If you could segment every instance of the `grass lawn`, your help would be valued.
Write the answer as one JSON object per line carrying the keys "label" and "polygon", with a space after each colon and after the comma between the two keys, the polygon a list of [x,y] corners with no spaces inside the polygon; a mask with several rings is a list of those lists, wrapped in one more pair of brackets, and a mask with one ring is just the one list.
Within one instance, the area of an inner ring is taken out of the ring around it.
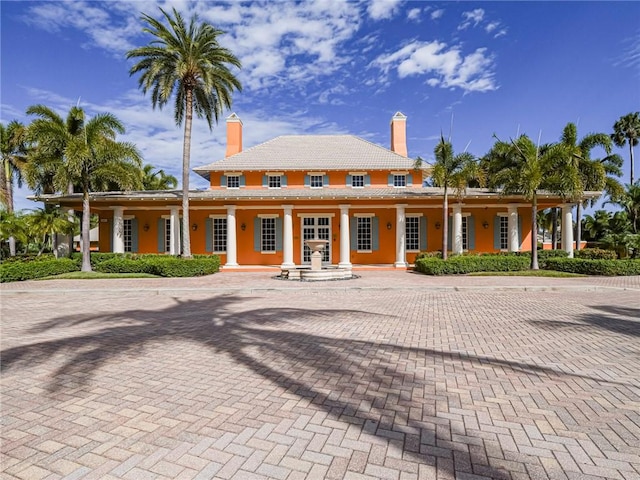
{"label": "grass lawn", "polygon": [[471,276],[520,276],[543,277],[563,278],[580,277],[588,276],[583,274],[578,274],[549,270],[526,270],[524,271],[494,272],[476,272],[467,274]]}
{"label": "grass lawn", "polygon": [[91,272],[85,272],[77,271],[35,279],[36,280],[74,279],[108,279],[131,278],[161,278],[155,275],[144,273],[113,273]]}

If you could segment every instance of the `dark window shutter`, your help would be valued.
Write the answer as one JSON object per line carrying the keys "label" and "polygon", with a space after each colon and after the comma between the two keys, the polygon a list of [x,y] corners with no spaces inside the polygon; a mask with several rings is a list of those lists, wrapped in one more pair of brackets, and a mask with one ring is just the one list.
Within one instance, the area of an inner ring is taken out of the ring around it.
{"label": "dark window shutter", "polygon": [[358,218],[354,216],[351,220],[350,225],[350,238],[351,250],[357,250],[357,228]]}
{"label": "dark window shutter", "polygon": [[239,180],[239,185],[240,187],[244,187],[246,186],[246,182],[245,177],[244,175],[240,175]]}
{"label": "dark window shutter", "polygon": [[327,187],[328,185],[329,187],[329,175],[324,175],[323,178],[323,186]]}
{"label": "dark window shutter", "polygon": [[475,250],[475,238],[476,234],[475,227],[475,217],[472,215],[467,217],[467,225],[468,247],[469,251]]}
{"label": "dark window shutter", "polygon": [[138,225],[138,221],[135,217],[131,221],[131,226],[132,248],[132,252],[138,252],[139,246]]}
{"label": "dark window shutter", "polygon": [[277,218],[275,219],[276,239],[276,251],[282,251],[283,247],[283,222],[281,218]]}
{"label": "dark window shutter", "polygon": [[263,179],[262,184],[263,187],[268,187],[268,177],[267,175],[263,175]]}
{"label": "dark window shutter", "polygon": [[427,249],[427,218],[423,216],[421,217],[420,218],[420,250],[422,251],[426,251]]}
{"label": "dark window shutter", "polygon": [[412,174],[408,174],[407,177],[407,186],[409,186],[413,185],[413,178]]}
{"label": "dark window shutter", "polygon": [[287,187],[287,177],[286,175],[282,175],[281,178],[281,187],[283,188]]}
{"label": "dark window shutter", "polygon": [[366,187],[367,187],[371,186],[371,182],[370,175],[368,175],[368,174],[364,176],[364,183]]}
{"label": "dark window shutter", "polygon": [[448,237],[447,238],[447,250],[450,251],[452,250],[452,216],[449,216],[448,221],[447,228],[448,232],[447,233]]}
{"label": "dark window shutter", "polygon": [[260,239],[261,231],[261,220],[259,217],[255,217],[254,220],[254,251],[259,252],[261,251],[261,237]]}
{"label": "dark window shutter", "polygon": [[379,250],[379,221],[378,217],[372,217],[371,221],[372,225],[371,224],[372,244],[372,251],[376,251]]}
{"label": "dark window shutter", "polygon": [[494,218],[494,249],[499,250],[501,249],[500,226],[501,222],[501,218],[498,214]]}
{"label": "dark window shutter", "polygon": [[346,185],[350,187],[352,186],[352,177],[351,175],[347,175],[346,178]]}
{"label": "dark window shutter", "polygon": [[213,252],[213,218],[205,218],[205,252]]}
{"label": "dark window shutter", "polygon": [[165,225],[166,219],[160,218],[157,222],[157,247],[159,253],[166,253],[165,246]]}
{"label": "dark window shutter", "polygon": [[394,175],[390,174],[388,176],[388,186],[393,186],[394,184]]}
{"label": "dark window shutter", "polygon": [[518,241],[519,243],[518,250],[520,250],[522,246],[522,239],[523,233],[522,222],[522,218],[519,214],[518,217]]}
{"label": "dark window shutter", "polygon": [[304,186],[306,187],[310,187],[310,175],[305,175],[304,178]]}
{"label": "dark window shutter", "polygon": [[226,187],[227,187],[227,176],[223,175],[221,177],[221,186]]}

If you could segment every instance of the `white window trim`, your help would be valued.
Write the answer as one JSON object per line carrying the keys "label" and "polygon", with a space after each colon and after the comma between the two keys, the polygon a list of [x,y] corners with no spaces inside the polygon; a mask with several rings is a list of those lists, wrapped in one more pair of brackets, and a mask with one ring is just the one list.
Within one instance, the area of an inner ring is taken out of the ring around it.
{"label": "white window trim", "polygon": [[136,218],[136,216],[134,215],[123,215],[122,219],[125,220],[131,220]]}
{"label": "white window trim", "polygon": [[299,213],[298,212],[297,217],[302,218],[310,218],[327,217],[331,217],[331,218],[335,217],[335,213]]}
{"label": "white window trim", "polygon": [[307,172],[307,175],[312,176],[322,176],[326,175],[326,172],[310,171],[312,172]]}
{"label": "white window trim", "polygon": [[[350,174],[352,178],[351,183],[349,186],[351,188],[357,188],[355,189],[365,188],[365,181],[366,174],[362,174],[359,173],[355,174]],[[353,177],[362,177],[362,186],[354,186],[353,183]]]}
{"label": "white window trim", "polygon": [[[240,186],[240,181],[241,175],[239,174],[230,174],[225,176],[227,181],[226,189],[234,189],[232,190],[240,189],[241,185]],[[237,177],[238,179],[238,186],[236,187],[230,187],[229,184],[229,177]]]}
{"label": "white window trim", "polygon": [[[263,219],[275,218],[279,218],[279,214],[258,214],[258,218]],[[276,254],[277,252],[277,242],[274,237],[274,250],[272,251],[265,251],[261,249],[261,254],[269,255],[272,254]],[[260,227],[261,228],[260,235],[260,245],[262,248],[262,221]],[[277,235],[275,228],[277,228],[275,224],[274,225],[274,235],[278,236]]]}
{"label": "white window trim", "polygon": [[[409,214],[405,214],[405,219],[412,218],[419,218],[423,217],[423,213],[407,213]],[[421,237],[420,239],[421,233],[420,229],[420,223],[418,223],[418,247],[420,244]],[[412,253],[416,252],[420,252],[420,248],[416,249],[406,249],[406,251]]]}
{"label": "white window trim", "polygon": [[[319,173],[315,173],[313,174],[309,174],[309,188],[314,189],[322,189],[324,186],[324,174]],[[312,176],[319,177],[321,177],[322,186],[313,186],[312,183]]]}
{"label": "white window trim", "polygon": [[[227,215],[214,214],[210,214],[207,218],[214,219],[220,219],[227,220]],[[212,222],[212,247],[213,249],[214,240],[213,236],[214,236],[215,231],[213,228],[213,221]],[[215,249],[210,253],[225,253],[226,255],[227,250],[225,249],[226,250],[216,251]],[[227,223],[226,241],[225,243],[229,242],[228,241],[228,221]]]}
{"label": "white window trim", "polygon": [[265,172],[265,175],[268,176],[283,176],[284,174],[284,172]]}
{"label": "white window trim", "polygon": [[[376,215],[372,213],[355,213],[353,218],[374,218]],[[356,252],[359,253],[373,253],[372,249],[365,250],[361,250],[356,248]],[[373,223],[371,223],[371,244],[373,247]],[[357,242],[357,220],[356,222],[356,244]]]}
{"label": "white window trim", "polygon": [[232,171],[234,172],[223,172],[223,175],[226,176],[242,176],[242,172],[238,172]]}
{"label": "white window trim", "polygon": [[[500,251],[503,252],[507,252],[509,251],[508,247],[509,241],[509,237],[508,226],[507,229],[507,248],[501,248]],[[498,212],[497,215],[498,217],[507,218],[508,220],[509,214],[507,213]]]}
{"label": "white window trim", "polygon": [[363,171],[359,171],[357,172],[349,172],[348,174],[353,176],[358,175],[366,176],[367,174],[368,173]]}

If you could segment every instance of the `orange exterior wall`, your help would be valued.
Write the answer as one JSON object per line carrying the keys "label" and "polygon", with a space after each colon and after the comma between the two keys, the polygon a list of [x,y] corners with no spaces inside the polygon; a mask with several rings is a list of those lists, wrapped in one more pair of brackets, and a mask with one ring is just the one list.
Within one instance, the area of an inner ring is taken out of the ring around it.
{"label": "orange exterior wall", "polygon": [[[276,214],[283,220],[281,202],[263,202],[260,209],[248,208],[253,204],[237,204],[236,215],[237,260],[240,265],[280,265],[283,261],[283,251],[266,254],[254,251],[254,219],[259,214]],[[388,205],[387,208],[352,205],[349,211],[350,223],[355,222],[355,214],[374,214],[378,219],[378,250],[366,254],[351,250],[350,261],[354,264],[390,264],[396,261],[396,210],[393,201],[381,201],[377,205]],[[338,264],[340,257],[340,211],[335,202],[326,200],[313,202],[295,202],[293,212],[293,255],[295,264],[301,264],[302,242],[302,214],[331,216],[331,263]],[[158,253],[158,219],[169,214],[169,210],[145,210],[145,204],[138,204],[135,209],[124,210],[124,216],[133,215],[138,221],[138,253]],[[463,207],[463,213],[471,213],[475,220],[475,249],[471,252],[494,252],[494,220],[497,213],[506,213],[507,205],[502,208],[483,208]],[[405,210],[407,215],[420,213],[427,218],[427,251],[437,251],[442,249],[442,211],[439,203],[432,206],[415,208],[408,205]],[[218,205],[206,209],[198,208],[190,212],[190,223],[198,228],[190,230],[192,254],[205,254],[206,231],[205,222],[209,215],[226,215],[226,209]],[[111,210],[100,210],[99,251],[111,251],[110,237],[113,214]],[[522,251],[530,251],[530,209],[524,205],[517,210],[521,220],[523,233],[520,247]],[[406,262],[413,263],[416,252],[407,252]],[[226,263],[226,254],[220,254],[222,264]],[[148,231],[144,231],[145,224],[149,226]],[[323,204],[327,208],[316,208]],[[486,220],[488,228],[482,226]],[[440,228],[436,228],[436,223],[440,223]]]}
{"label": "orange exterior wall", "polygon": [[[323,170],[296,171],[292,171],[282,172],[286,175],[287,181],[287,187],[282,188],[304,188],[305,176],[310,172],[323,172]],[[267,188],[262,186],[263,176],[268,172],[264,171],[258,172],[243,172],[246,186],[241,188],[250,190],[263,189]],[[324,188],[344,188],[346,185],[347,176],[351,172],[345,171],[325,171],[324,173],[329,176],[329,186]],[[370,176],[371,186],[366,188],[387,187],[389,171],[362,171]],[[227,188],[221,185],[222,176],[226,172],[210,172],[210,188],[215,190]],[[412,186],[408,188],[421,188],[422,184],[422,172],[410,171],[402,171],[412,175]],[[279,172],[275,168],[272,172]]]}

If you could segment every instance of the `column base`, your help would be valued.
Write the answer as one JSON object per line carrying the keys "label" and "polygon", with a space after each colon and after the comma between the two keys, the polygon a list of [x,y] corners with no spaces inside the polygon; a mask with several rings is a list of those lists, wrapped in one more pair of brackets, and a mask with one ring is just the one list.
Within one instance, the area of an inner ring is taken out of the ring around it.
{"label": "column base", "polygon": [[394,265],[395,268],[402,268],[406,269],[408,266],[409,265],[405,262],[395,262]]}
{"label": "column base", "polygon": [[343,264],[342,262],[338,264],[338,268],[351,269],[352,269],[352,263],[348,262],[344,262]]}
{"label": "column base", "polygon": [[223,266],[223,268],[238,268],[239,266],[239,264],[237,263],[225,263]]}
{"label": "column base", "polygon": [[282,269],[291,269],[296,268],[296,264],[294,263],[282,263],[280,267]]}

